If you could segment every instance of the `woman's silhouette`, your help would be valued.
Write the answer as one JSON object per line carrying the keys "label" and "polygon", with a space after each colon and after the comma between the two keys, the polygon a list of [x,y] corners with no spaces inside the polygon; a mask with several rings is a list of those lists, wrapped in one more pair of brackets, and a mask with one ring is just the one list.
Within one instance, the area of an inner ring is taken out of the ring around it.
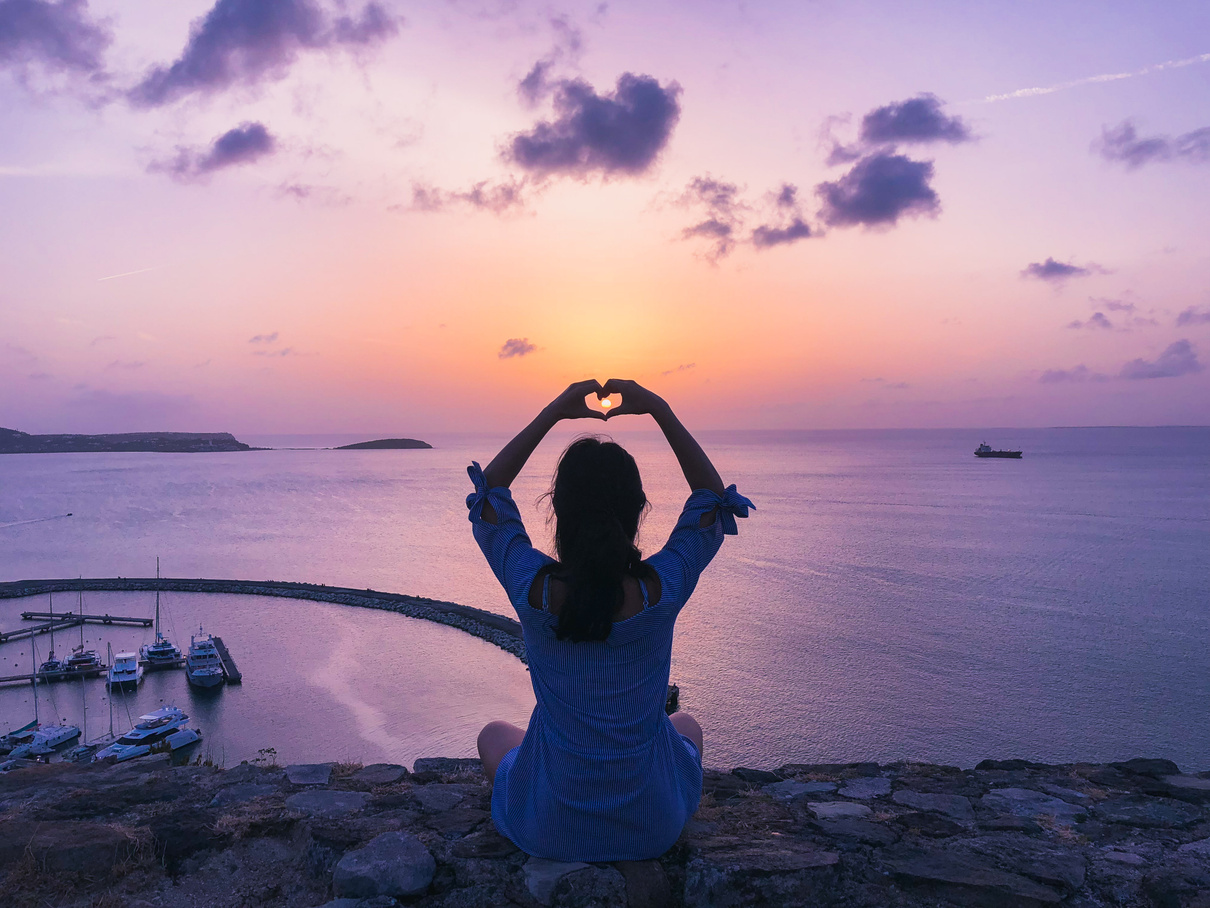
{"label": "woman's silhouette", "polygon": [[[662,399],[633,381],[574,383],[499,452],[484,471],[475,462],[468,470],[476,490],[467,498],[475,538],[517,612],[522,625],[536,702],[527,731],[500,720],[486,725],[477,742],[485,773],[494,783],[491,814],[499,830],[529,854],[556,860],[597,861],[642,860],[659,856],[673,844],[700,801],[702,777],[702,729],[689,714],[664,714],[674,623],[703,570],[752,504],[731,486],[726,489],[708,457]],[[552,491],[557,561],[532,547],[508,488],[546,433],[563,419],[606,418],[585,403],[593,392],[600,398],[620,392],[623,402],[608,415],[651,414],[664,433],[692,490],[665,548],[644,561],[633,542],[647,504],[635,460],[616,443],[589,437],[574,441],[561,456]]]}

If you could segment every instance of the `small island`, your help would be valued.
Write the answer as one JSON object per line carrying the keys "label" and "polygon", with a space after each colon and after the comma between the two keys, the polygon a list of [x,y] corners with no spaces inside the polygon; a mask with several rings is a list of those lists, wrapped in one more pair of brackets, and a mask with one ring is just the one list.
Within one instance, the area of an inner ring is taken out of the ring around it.
{"label": "small island", "polygon": [[381,450],[404,449],[431,449],[432,445],[420,440],[408,438],[387,438],[345,445],[337,447],[333,450]]}
{"label": "small island", "polygon": [[122,452],[195,453],[247,451],[254,449],[228,433],[149,432],[89,435],[76,434],[35,435],[12,429],[0,427],[0,454],[21,453]]}

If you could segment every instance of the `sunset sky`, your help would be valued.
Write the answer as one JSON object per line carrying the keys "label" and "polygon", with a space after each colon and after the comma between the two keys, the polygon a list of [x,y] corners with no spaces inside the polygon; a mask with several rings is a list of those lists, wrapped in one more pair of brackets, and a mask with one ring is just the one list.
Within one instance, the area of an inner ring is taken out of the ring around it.
{"label": "sunset sky", "polygon": [[529,3],[522,0],[347,0],[0,0],[0,425],[32,432],[175,430],[397,434],[511,428],[574,379],[632,377],[663,393],[694,427],[771,428],[1210,424],[1210,3],[1196,2],[687,2]]}

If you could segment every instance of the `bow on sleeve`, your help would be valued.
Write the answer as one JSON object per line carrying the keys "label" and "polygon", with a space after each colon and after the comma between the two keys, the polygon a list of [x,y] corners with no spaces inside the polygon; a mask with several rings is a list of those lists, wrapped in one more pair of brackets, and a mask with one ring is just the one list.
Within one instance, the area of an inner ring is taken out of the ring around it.
{"label": "bow on sleeve", "polygon": [[733,484],[726,488],[722,496],[710,493],[719,514],[719,518],[725,535],[738,535],[738,530],[736,518],[748,518],[749,509],[755,510],[756,506],[746,497],[737,492],[737,485]]}
{"label": "bow on sleeve", "polygon": [[475,520],[481,518],[482,504],[489,496],[489,490],[486,478],[480,465],[477,461],[473,461],[466,469],[474,487],[474,491],[466,496],[466,505],[470,513],[470,519]]}

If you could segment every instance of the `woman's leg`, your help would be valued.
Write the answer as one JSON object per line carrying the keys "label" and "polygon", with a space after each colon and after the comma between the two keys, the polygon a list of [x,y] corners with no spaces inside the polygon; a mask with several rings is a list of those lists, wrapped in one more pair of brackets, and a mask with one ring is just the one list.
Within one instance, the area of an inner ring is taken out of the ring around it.
{"label": "woman's leg", "polygon": [[525,731],[510,723],[498,720],[489,723],[481,730],[477,742],[478,750],[485,774],[490,782],[494,781],[494,777],[499,764],[506,754],[521,743],[524,737]]}
{"label": "woman's leg", "polygon": [[703,755],[703,733],[699,724],[690,714],[678,711],[670,716],[670,720],[676,730],[695,744],[698,750],[699,755]]}

